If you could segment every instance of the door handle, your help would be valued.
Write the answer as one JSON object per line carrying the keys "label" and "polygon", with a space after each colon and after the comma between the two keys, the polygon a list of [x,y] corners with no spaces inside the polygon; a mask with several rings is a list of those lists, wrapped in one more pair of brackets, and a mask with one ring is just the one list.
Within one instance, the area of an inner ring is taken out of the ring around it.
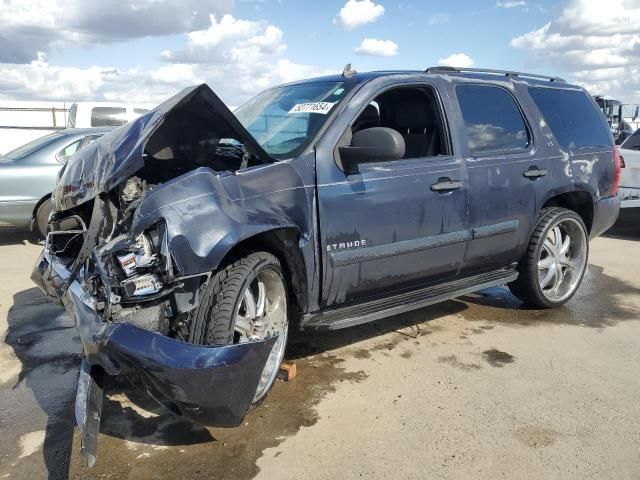
{"label": "door handle", "polygon": [[463,185],[463,183],[459,181],[454,181],[447,177],[438,178],[438,182],[431,185],[431,190],[438,192],[446,192],[455,190],[460,189]]}
{"label": "door handle", "polygon": [[547,170],[545,169],[538,169],[537,167],[533,166],[527,170],[523,172],[523,176],[530,179],[534,179],[548,175],[547,174]]}

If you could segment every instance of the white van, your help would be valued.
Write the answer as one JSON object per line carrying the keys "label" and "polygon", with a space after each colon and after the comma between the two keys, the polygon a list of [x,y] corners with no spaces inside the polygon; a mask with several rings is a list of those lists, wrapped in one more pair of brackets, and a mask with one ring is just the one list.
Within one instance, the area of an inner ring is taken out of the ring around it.
{"label": "white van", "polygon": [[70,105],[63,102],[1,101],[0,106],[0,155],[12,150],[35,139],[66,127]]}
{"label": "white van", "polygon": [[8,152],[37,138],[67,127],[83,128],[113,126],[119,126],[125,124],[150,110],[155,105],[145,104],[130,104],[107,102],[78,102],[74,103],[58,102],[1,101],[0,106],[0,155]]}
{"label": "white van", "polygon": [[123,125],[149,111],[155,105],[145,104],[128,104],[105,102],[77,102],[70,106],[67,123],[67,127],[76,128],[82,128],[112,126],[118,126]]}

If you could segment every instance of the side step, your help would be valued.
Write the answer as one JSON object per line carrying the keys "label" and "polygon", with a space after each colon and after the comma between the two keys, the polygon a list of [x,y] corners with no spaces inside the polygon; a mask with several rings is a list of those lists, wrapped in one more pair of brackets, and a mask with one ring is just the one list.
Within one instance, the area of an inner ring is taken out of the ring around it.
{"label": "side step", "polygon": [[479,290],[512,282],[518,277],[518,272],[513,269],[502,269],[496,271],[456,280],[446,283],[432,286],[399,294],[386,298],[371,300],[365,303],[332,309],[304,316],[299,327],[304,330],[333,330],[350,327],[448,300]]}

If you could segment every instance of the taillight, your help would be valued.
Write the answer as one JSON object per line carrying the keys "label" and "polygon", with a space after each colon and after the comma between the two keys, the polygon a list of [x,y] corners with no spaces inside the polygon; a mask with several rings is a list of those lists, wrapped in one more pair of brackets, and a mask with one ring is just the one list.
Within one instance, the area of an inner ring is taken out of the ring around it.
{"label": "taillight", "polygon": [[614,169],[613,183],[612,188],[612,195],[617,195],[623,162],[622,158],[616,145],[614,143],[613,147]]}

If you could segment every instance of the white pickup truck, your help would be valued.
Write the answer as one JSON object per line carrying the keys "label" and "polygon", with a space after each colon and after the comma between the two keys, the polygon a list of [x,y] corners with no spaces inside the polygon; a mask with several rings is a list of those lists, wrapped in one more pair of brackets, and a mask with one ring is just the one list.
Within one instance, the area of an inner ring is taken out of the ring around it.
{"label": "white pickup truck", "polygon": [[624,160],[625,165],[621,172],[618,194],[621,200],[621,208],[640,208],[640,130],[636,130],[631,136],[624,141],[620,147],[620,152]]}
{"label": "white pickup truck", "polygon": [[10,151],[37,138],[67,127],[83,128],[113,126],[123,125],[145,113],[155,105],[141,104],[132,104],[105,102],[79,102],[75,103],[51,102],[0,101],[0,155]]}

